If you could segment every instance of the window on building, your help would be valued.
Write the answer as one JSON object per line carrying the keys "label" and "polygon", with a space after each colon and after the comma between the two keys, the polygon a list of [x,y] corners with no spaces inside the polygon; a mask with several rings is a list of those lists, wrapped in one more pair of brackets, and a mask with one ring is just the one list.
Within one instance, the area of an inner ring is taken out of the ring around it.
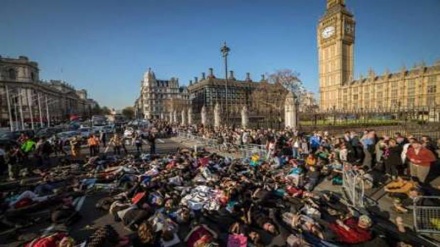
{"label": "window on building", "polygon": [[436,95],[434,94],[430,94],[426,96],[428,97],[427,98],[426,101],[427,99],[427,104],[425,105],[433,105],[437,104],[436,97]]}
{"label": "window on building", "polygon": [[427,93],[429,94],[438,92],[437,91],[436,88],[437,80],[436,82],[437,76],[435,75],[428,77],[427,89]]}
{"label": "window on building", "polygon": [[17,73],[15,69],[12,68],[8,70],[8,73],[9,79],[14,80],[18,79],[17,78]]}
{"label": "window on building", "polygon": [[416,89],[415,80],[413,79],[409,80],[407,82],[407,91],[408,97],[415,95],[415,87]]}

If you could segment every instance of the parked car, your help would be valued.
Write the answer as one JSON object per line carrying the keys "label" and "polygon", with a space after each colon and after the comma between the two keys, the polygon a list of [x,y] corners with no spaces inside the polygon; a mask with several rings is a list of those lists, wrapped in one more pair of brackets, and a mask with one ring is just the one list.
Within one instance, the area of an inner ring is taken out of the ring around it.
{"label": "parked car", "polygon": [[30,138],[33,138],[35,135],[33,130],[17,130],[19,131],[15,131],[9,132],[11,131],[3,132],[0,135],[0,139],[7,139],[17,141],[17,140],[20,136],[20,135],[24,133],[25,134]]}
{"label": "parked car", "polygon": [[55,136],[62,141],[64,147],[70,145],[70,139],[76,136],[80,135],[81,134],[77,131],[64,131],[66,132],[61,132],[56,134],[50,138],[49,139],[50,142],[53,143]]}
{"label": "parked car", "polygon": [[63,129],[61,128],[47,127],[49,128],[43,128],[39,130],[35,133],[35,137],[42,138],[49,138],[55,134],[59,133],[63,131]]}
{"label": "parked car", "polygon": [[115,129],[112,125],[108,125],[103,127],[103,131],[107,134],[113,134],[115,133]]}
{"label": "parked car", "polygon": [[78,129],[80,136],[84,139],[86,139],[93,133],[92,128],[88,127],[83,127]]}
{"label": "parked car", "polygon": [[8,150],[14,146],[20,146],[18,142],[14,140],[10,139],[1,139],[0,137],[0,146],[1,146],[6,150]]}

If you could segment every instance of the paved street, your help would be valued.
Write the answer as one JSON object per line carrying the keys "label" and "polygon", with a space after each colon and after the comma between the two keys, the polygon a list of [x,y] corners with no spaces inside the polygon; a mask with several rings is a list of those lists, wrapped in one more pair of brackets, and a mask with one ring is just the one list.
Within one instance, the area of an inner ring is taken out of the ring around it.
{"label": "paved street", "polygon": [[[106,212],[101,211],[95,208],[95,205],[99,199],[110,195],[109,192],[100,191],[94,194],[78,197],[73,201],[76,208],[80,213],[82,218],[70,227],[70,234],[78,241],[83,241],[98,228],[105,225],[112,225],[117,232],[122,236],[132,233],[120,223],[114,221],[113,217]],[[392,204],[391,199],[385,196],[382,187],[367,191],[367,195],[378,201],[378,206],[375,213],[384,215],[388,217],[392,220],[398,215],[394,212],[389,210]],[[160,155],[174,152],[179,147],[193,147],[199,143],[176,137],[175,138],[163,139],[157,142],[157,151]],[[47,233],[58,228],[58,226],[53,225],[46,219],[40,222],[37,226],[26,229],[25,232],[30,233]],[[325,180],[316,187],[316,191],[329,190],[341,194],[341,187],[332,185],[329,181]],[[407,226],[412,227],[412,215],[402,215]],[[135,146],[126,146],[131,154],[135,152]],[[392,226],[389,222],[385,221],[381,224],[386,228]],[[7,246],[17,246],[20,242],[14,242]],[[88,150],[84,147],[82,151],[85,156]],[[220,154],[227,155],[238,157],[238,154]],[[144,150],[150,147],[143,145]],[[6,243],[0,240],[0,245]],[[48,214],[47,209],[43,214]],[[218,150],[208,150],[214,152]],[[101,147],[101,152],[104,150]]]}
{"label": "paved street", "polygon": [[[126,235],[130,233],[129,231],[122,226],[122,224],[115,222],[113,218],[106,212],[99,211],[95,207],[96,202],[101,198],[109,196],[109,192],[99,192],[92,195],[82,196],[75,199],[74,204],[76,208],[81,214],[82,218],[71,227],[70,233],[76,240],[80,241],[85,240],[92,232],[93,234],[95,228],[106,225],[112,225],[119,234]],[[158,154],[166,154],[174,152],[179,147],[184,147],[183,144],[173,139],[158,139],[156,143],[156,150]],[[53,225],[47,219],[43,219],[37,226],[25,229],[26,233],[46,233],[57,228],[57,226]],[[127,148],[130,154],[134,154],[136,150],[135,146],[128,145]],[[83,146],[82,151],[83,156],[88,155],[88,149]],[[149,151],[149,145],[143,145],[143,151]],[[9,242],[7,246],[17,246],[20,242],[15,242],[10,244]],[[44,210],[41,215],[48,214],[49,210]],[[8,243],[2,240],[0,242],[0,246],[5,246],[1,244]],[[51,162],[55,163],[57,159],[53,158]],[[101,153],[105,149],[101,147]],[[110,149],[109,153],[111,153]]]}

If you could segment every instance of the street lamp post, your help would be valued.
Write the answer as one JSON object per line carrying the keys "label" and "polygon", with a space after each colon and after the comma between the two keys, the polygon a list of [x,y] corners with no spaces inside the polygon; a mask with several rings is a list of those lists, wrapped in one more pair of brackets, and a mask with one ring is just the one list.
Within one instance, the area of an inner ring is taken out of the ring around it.
{"label": "street lamp post", "polygon": [[227,59],[230,49],[226,44],[226,42],[224,42],[224,44],[221,48],[221,50],[220,50],[224,59],[225,71],[225,100],[226,108],[225,106],[226,116],[226,125],[230,124],[229,123],[229,114],[228,95],[228,74]]}

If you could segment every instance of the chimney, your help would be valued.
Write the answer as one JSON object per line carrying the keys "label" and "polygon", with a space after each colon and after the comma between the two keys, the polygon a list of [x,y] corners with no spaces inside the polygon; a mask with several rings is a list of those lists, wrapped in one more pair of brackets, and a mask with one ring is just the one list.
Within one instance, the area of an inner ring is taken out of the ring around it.
{"label": "chimney", "polygon": [[234,71],[232,70],[230,71],[228,72],[230,72],[229,77],[228,79],[231,80],[235,80],[234,73]]}
{"label": "chimney", "polygon": [[202,72],[201,80],[205,80],[206,79],[205,72]]}
{"label": "chimney", "polygon": [[213,68],[209,68],[209,74],[208,78],[215,78],[214,74],[213,73]]}
{"label": "chimney", "polygon": [[192,80],[190,80],[189,83],[189,85],[192,85]]}
{"label": "chimney", "polygon": [[198,77],[194,77],[194,83],[198,83]]}
{"label": "chimney", "polygon": [[250,79],[250,74],[248,71],[246,74],[246,79],[244,79],[248,82],[252,82],[251,77]]}
{"label": "chimney", "polygon": [[263,73],[261,76],[261,81],[265,81],[265,75]]}

